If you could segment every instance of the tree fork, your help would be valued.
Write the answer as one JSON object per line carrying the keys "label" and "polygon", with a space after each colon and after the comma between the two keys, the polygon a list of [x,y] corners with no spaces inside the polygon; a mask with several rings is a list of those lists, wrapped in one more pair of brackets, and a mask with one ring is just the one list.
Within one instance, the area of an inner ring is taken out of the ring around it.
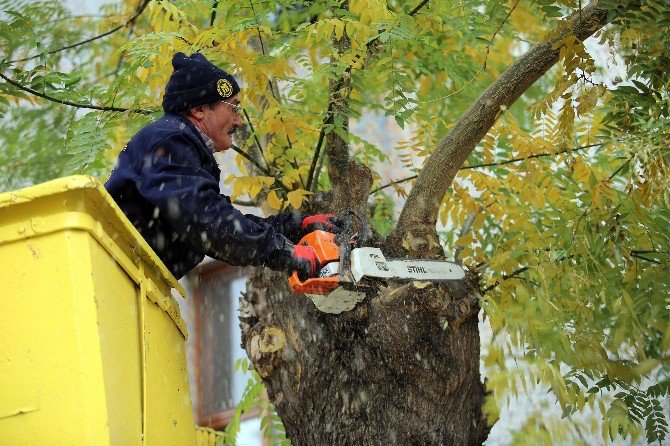
{"label": "tree fork", "polygon": [[[437,242],[435,227],[441,202],[459,170],[478,143],[491,128],[502,111],[507,109],[531,86],[558,61],[560,42],[570,35],[575,35],[580,42],[589,37],[611,20],[614,14],[595,3],[574,12],[568,20],[562,32],[553,34],[532,48],[493,82],[469,108],[452,129],[438,144],[433,154],[429,157],[410,192],[397,223],[388,240],[388,251],[396,255],[408,252],[413,256],[431,257],[439,254],[437,249],[424,250],[426,246],[433,247]],[[615,12],[620,13],[625,9],[630,8],[632,4],[627,3]],[[418,243],[409,244],[413,239],[419,239]]]}

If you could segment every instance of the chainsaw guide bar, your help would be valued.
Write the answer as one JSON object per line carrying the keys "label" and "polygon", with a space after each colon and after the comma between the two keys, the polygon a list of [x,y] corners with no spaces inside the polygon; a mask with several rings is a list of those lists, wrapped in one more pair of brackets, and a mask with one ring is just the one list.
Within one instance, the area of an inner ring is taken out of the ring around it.
{"label": "chainsaw guide bar", "polygon": [[379,248],[363,247],[352,250],[351,257],[351,269],[355,282],[359,282],[364,278],[382,278],[390,280],[403,281],[413,280],[420,281],[439,281],[437,282],[460,280],[466,276],[460,265],[444,261],[416,259],[395,259],[387,260]]}
{"label": "chainsaw guide bar", "polygon": [[355,216],[359,223],[358,232],[353,232],[353,220],[340,217],[345,223],[345,227],[339,235],[319,230],[311,232],[301,239],[299,243],[314,249],[320,269],[315,277],[302,280],[295,271],[289,281],[294,292],[308,295],[320,311],[335,314],[351,310],[367,296],[375,294],[376,289],[365,284],[366,279],[380,279],[394,281],[419,281],[440,282],[462,280],[465,276],[464,270],[457,264],[445,261],[416,259],[386,259],[380,248],[362,246],[367,242],[368,222],[360,215],[351,211],[347,215]]}

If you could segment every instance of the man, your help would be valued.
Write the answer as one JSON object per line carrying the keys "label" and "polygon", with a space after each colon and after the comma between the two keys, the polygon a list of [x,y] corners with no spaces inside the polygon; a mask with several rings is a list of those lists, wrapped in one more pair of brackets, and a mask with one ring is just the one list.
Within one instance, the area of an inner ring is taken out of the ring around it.
{"label": "man", "polygon": [[177,52],[172,61],[174,70],[166,87],[163,102],[164,116],[140,130],[122,151],[105,187],[127,216],[174,275],[180,278],[199,263],[207,255],[234,265],[264,265],[273,269],[291,272],[297,269],[302,277],[315,276],[317,266],[313,248],[294,244],[306,233],[315,229],[338,230],[331,222],[332,215],[323,214],[306,217],[297,212],[264,218],[243,214],[233,207],[229,198],[219,193],[220,172],[212,152],[227,150],[232,146],[232,135],[242,123],[239,113],[239,86],[231,75],[215,66],[199,53],[189,56]]}

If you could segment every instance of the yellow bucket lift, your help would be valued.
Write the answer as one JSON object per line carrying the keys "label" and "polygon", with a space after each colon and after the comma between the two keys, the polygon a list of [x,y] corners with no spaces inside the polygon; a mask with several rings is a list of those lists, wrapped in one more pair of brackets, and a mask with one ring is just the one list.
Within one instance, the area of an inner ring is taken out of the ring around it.
{"label": "yellow bucket lift", "polygon": [[[184,290],[125,217],[98,181],[88,176],[72,176],[0,195],[0,385],[0,446],[29,445],[196,445],[196,436],[185,359],[186,326],[170,290],[174,288],[183,296]],[[198,440],[199,445],[211,443],[212,436],[200,432]]]}

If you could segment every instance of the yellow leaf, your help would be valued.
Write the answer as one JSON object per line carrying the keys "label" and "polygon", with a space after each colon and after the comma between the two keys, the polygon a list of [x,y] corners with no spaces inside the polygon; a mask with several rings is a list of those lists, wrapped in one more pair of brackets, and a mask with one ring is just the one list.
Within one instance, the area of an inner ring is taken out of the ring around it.
{"label": "yellow leaf", "polygon": [[492,271],[501,271],[505,269],[504,267],[509,260],[510,256],[510,252],[503,252],[493,256],[490,260],[489,265]]}
{"label": "yellow leaf", "polygon": [[298,189],[293,191],[289,192],[287,196],[288,202],[285,207],[289,204],[295,208],[295,209],[299,209],[301,207],[302,203],[306,198],[307,194],[308,195],[312,193],[303,189]]}
{"label": "yellow leaf", "polygon": [[140,80],[143,84],[146,83],[149,74],[149,70],[146,68],[142,67],[138,67],[136,71],[136,74]]}
{"label": "yellow leaf", "polygon": [[235,174],[231,174],[224,180],[224,184],[230,184],[236,177],[236,175]]}
{"label": "yellow leaf", "polygon": [[391,185],[395,190],[398,195],[402,198],[406,198],[407,197],[407,193],[404,189],[403,187],[396,183],[391,183]]}
{"label": "yellow leaf", "polygon": [[590,176],[591,170],[587,164],[582,161],[581,157],[577,157],[573,166],[573,173],[574,179],[578,182],[586,182]]}
{"label": "yellow leaf", "polygon": [[273,208],[278,210],[281,209],[281,202],[277,196],[276,192],[272,189],[268,194],[267,198],[267,202],[269,206]]}
{"label": "yellow leaf", "polygon": [[345,24],[343,21],[339,20],[334,20],[334,26],[335,38],[339,40],[340,39],[342,38],[344,31]]}
{"label": "yellow leaf", "polygon": [[273,177],[261,176],[257,177],[253,177],[248,179],[249,183],[249,194],[252,199],[256,197],[261,190],[265,187],[272,185],[275,181]]}
{"label": "yellow leaf", "polygon": [[248,178],[239,178],[234,182],[233,187],[233,193],[231,198],[234,199],[241,195],[242,195],[248,192],[249,186],[248,182]]}

